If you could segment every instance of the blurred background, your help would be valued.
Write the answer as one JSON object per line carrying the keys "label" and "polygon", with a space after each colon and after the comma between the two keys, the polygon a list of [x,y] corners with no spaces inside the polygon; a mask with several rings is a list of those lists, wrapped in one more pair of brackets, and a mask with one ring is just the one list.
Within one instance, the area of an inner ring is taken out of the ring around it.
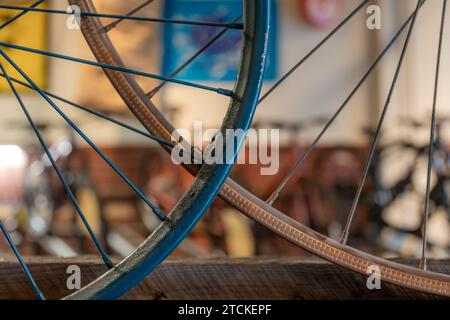
{"label": "blurred background", "polygon": [[[441,1],[428,1],[421,11],[383,130],[381,142],[362,195],[349,245],[384,256],[420,257],[427,155],[441,7]],[[259,106],[255,120],[257,128],[280,128],[280,171],[274,176],[261,176],[259,165],[241,164],[236,166],[231,176],[259,197],[267,198],[324,126],[326,120],[335,112],[382,50],[415,8],[415,0],[381,0],[371,2],[381,7],[381,29],[369,30],[366,23],[370,15],[363,10]],[[24,254],[70,256],[97,252],[68,202],[63,189],[38,143],[6,81],[2,77],[0,85],[0,216]],[[360,89],[274,205],[296,220],[330,237],[338,238],[348,215],[368,153],[371,139],[387,96],[404,40],[404,34]],[[70,183],[93,228],[111,254],[125,256],[135,249],[158,224],[149,211],[122,181],[65,123],[43,99],[29,89],[21,87],[20,92]],[[167,213],[193,180],[187,172],[173,164],[162,148],[148,140],[62,103],[58,103],[65,113],[156,203]],[[292,67],[361,2],[356,0],[274,0],[274,20],[264,92]],[[185,242],[173,255],[195,257],[205,256],[304,255],[308,254],[261,227],[218,199]],[[139,126],[103,73],[101,69],[6,48],[5,52],[24,69],[38,85],[55,94],[105,113],[132,125]],[[195,26],[168,26],[136,21],[125,21],[108,34],[129,68],[157,74],[167,74],[204,44],[212,34]],[[432,202],[429,237],[431,257],[442,258],[449,256],[450,235],[448,192],[448,132],[450,69],[448,56],[450,42],[444,42],[438,102],[438,131],[433,165]],[[95,60],[79,30],[69,30],[66,26],[67,16],[31,12],[0,32],[0,41],[88,59]],[[174,85],[168,85],[152,100],[176,127],[191,130],[193,121],[202,120],[205,128],[219,128],[229,102],[219,96]],[[178,78],[223,87],[233,87],[236,76],[241,40],[238,32],[230,31],[227,38],[213,46],[196,62],[180,74]],[[160,0],[141,10],[138,16],[184,18],[200,20],[229,21],[240,14],[242,1],[192,1]],[[98,12],[121,14],[140,4],[141,0],[95,0]],[[66,0],[48,0],[42,7],[67,10]],[[18,11],[0,9],[0,21],[5,22]],[[150,88],[158,84],[154,79],[138,78],[141,87]],[[2,3],[30,6],[35,1],[0,1]],[[0,253],[9,253],[6,243],[0,239]],[[8,66],[7,71],[17,79],[21,77]]]}

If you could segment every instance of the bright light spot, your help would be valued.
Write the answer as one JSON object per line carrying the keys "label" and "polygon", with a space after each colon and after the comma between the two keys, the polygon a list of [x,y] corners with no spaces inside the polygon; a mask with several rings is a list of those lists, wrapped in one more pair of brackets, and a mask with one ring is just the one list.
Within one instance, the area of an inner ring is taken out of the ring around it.
{"label": "bright light spot", "polygon": [[0,169],[19,168],[23,168],[26,164],[27,158],[26,154],[19,146],[15,145],[0,145]]}
{"label": "bright light spot", "polygon": [[62,141],[58,146],[58,150],[63,156],[67,156],[71,153],[73,148],[72,147],[71,143],[68,141]]}

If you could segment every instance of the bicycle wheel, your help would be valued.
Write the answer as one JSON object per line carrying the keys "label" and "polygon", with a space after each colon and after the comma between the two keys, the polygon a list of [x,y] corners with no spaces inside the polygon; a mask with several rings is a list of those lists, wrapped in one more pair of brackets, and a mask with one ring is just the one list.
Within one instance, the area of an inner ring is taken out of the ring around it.
{"label": "bicycle wheel", "polygon": [[[326,124],[324,128],[298,161],[290,173],[283,181],[268,201],[260,199],[234,181],[228,178],[219,195],[233,206],[251,218],[293,243],[310,252],[331,262],[365,275],[370,266],[378,266],[382,280],[394,284],[408,288],[439,295],[450,296],[450,276],[429,271],[426,267],[426,240],[423,246],[422,265],[418,268],[404,265],[363,252],[347,245],[348,232],[353,220],[354,215],[378,140],[385,113],[387,109],[397,81],[412,32],[418,15],[426,0],[418,0],[416,9],[403,24],[386,47],[378,56],[348,97]],[[344,232],[341,241],[334,240],[309,228],[290,218],[272,206],[281,191],[293,175],[297,171],[328,129],[372,72],[387,52],[398,39],[405,29],[409,29],[407,35],[392,84],[390,92],[371,147],[369,157],[363,173],[356,197]],[[110,79],[128,106],[139,104],[144,104],[151,113],[137,114],[138,118],[152,134],[167,138],[173,127],[158,110],[153,107],[151,101],[136,88],[129,89],[132,85],[110,75]],[[259,103],[263,101],[275,90],[296,70],[312,57],[321,46],[330,39],[354,16],[368,5],[369,0],[365,0],[360,3],[348,16],[286,74],[260,99]],[[119,65],[121,63],[116,54],[110,54],[115,51],[102,49],[111,46],[107,38],[97,38],[98,42],[91,48],[99,61],[109,61]],[[446,1],[444,1],[439,47],[442,43],[442,31],[445,17]],[[191,166],[184,166],[194,175],[198,173],[198,168]],[[85,35],[88,39],[95,34],[94,30],[85,30]]]}
{"label": "bicycle wheel", "polygon": [[[217,144],[218,148],[226,147],[233,142],[233,160],[236,156],[245,137],[228,137],[225,133],[225,129],[248,129],[255,110],[261,88],[264,73],[270,20],[270,1],[243,1],[242,23],[238,21],[223,23],[188,21],[172,21],[160,19],[134,17],[132,14],[153,1],[146,1],[129,14],[121,16],[98,13],[91,0],[68,1],[81,9],[81,28],[89,45],[102,63],[96,63],[76,58],[33,49],[4,42],[0,42],[0,47],[32,53],[102,67],[116,88],[127,100],[129,109],[140,119],[149,119],[144,122],[146,128],[156,127],[163,129],[160,123],[162,118],[157,122],[150,120],[156,109],[131,75],[139,75],[215,92],[231,99],[221,130],[225,138],[223,147]],[[128,19],[137,19],[141,21],[190,24],[208,27],[223,28],[222,34],[231,28],[243,30],[243,43],[238,76],[233,90],[215,88],[151,74],[129,69],[124,66],[107,35],[109,28],[105,28],[99,21],[103,17],[114,19],[116,24]],[[94,234],[90,233],[97,245],[105,262],[111,269],[98,279],[67,298],[72,299],[110,299],[119,297],[129,289],[135,285],[171,253],[189,232],[208,207],[219,191],[233,165],[233,161],[203,166],[198,171],[197,177],[192,185],[169,214],[165,215],[156,208],[74,123],[61,111],[50,97],[77,106],[86,111],[88,109],[43,90],[0,48],[0,54],[26,81],[21,81],[10,77],[1,63],[2,74],[11,88],[64,185],[68,194],[78,213],[83,216],[75,198],[47,148],[14,84],[19,83],[38,92],[75,130],[121,177],[152,209],[161,220],[161,224],[139,248],[117,265],[113,266],[97,241]],[[1,10],[20,10],[21,12],[3,24],[0,28],[5,27],[29,12],[36,12],[51,14],[75,14],[75,10],[66,12],[61,10],[39,9],[38,5],[45,2],[41,0],[28,7],[0,5]],[[167,148],[171,147],[183,141],[173,141],[172,132],[167,131],[160,138],[145,133],[97,112],[91,110],[91,113],[140,133],[159,142]],[[1,228],[39,298],[44,298],[16,247],[2,223]],[[89,229],[87,221],[83,220],[84,224]]]}

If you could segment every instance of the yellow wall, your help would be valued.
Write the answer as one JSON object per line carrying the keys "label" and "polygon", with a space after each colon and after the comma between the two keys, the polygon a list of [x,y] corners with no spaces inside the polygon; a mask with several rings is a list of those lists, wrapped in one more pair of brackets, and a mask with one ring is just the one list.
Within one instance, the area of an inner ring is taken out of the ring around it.
{"label": "yellow wall", "polygon": [[[47,15],[40,13],[28,13],[10,24],[0,31],[0,41],[17,45],[43,50],[47,50]],[[8,48],[2,48],[8,56],[24,70],[30,77],[33,81],[41,87],[45,87],[47,74],[46,65],[46,58],[43,56]],[[23,80],[19,73],[2,57],[0,61],[10,76],[18,79]],[[0,25],[17,15],[21,11],[9,10],[2,10],[0,13]],[[10,92],[10,87],[5,79],[0,79],[0,92]],[[22,3],[13,3],[13,5],[29,6],[35,1],[27,1]],[[17,86],[18,91],[26,91],[23,86]]]}

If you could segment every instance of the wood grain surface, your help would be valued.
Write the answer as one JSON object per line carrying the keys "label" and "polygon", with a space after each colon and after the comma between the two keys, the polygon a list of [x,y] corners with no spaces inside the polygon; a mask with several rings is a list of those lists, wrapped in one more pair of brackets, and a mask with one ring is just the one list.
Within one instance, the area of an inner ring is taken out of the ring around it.
{"label": "wood grain surface", "polygon": [[[264,258],[236,259],[221,258],[217,259],[168,259],[138,286],[125,295],[123,299],[438,299],[438,297],[395,286],[382,282],[380,290],[368,290],[366,286],[366,277],[318,259],[292,258]],[[107,270],[99,258],[86,256],[71,259],[51,258],[27,258],[30,269],[39,285],[48,299],[58,299],[72,292],[67,289],[66,282],[70,275],[66,272],[69,265],[76,265],[80,266],[83,285],[91,281]],[[34,299],[33,293],[17,262],[12,258],[1,258],[0,263],[0,299]],[[450,260],[442,261],[430,261],[430,270],[450,274]],[[408,264],[417,265],[418,261],[401,261]]]}

